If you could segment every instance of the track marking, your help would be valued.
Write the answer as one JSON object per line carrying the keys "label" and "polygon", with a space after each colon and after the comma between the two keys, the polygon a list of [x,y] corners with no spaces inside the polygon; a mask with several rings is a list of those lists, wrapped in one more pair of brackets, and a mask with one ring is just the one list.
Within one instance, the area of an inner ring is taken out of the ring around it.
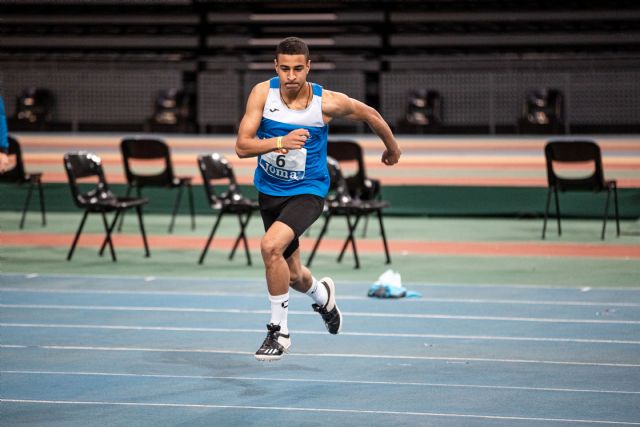
{"label": "track marking", "polygon": [[[385,333],[363,332],[341,332],[340,335],[348,336],[371,337],[410,338],[452,339],[475,340],[516,341],[551,342],[560,342],[594,344],[613,344],[640,345],[640,341],[628,340],[609,340],[566,338],[522,337],[494,336],[431,334],[407,333]],[[264,329],[217,328],[183,327],[146,326],[124,325],[101,325],[79,324],[49,324],[27,323],[0,323],[0,327],[15,328],[85,329],[112,330],[155,331],[188,332],[225,333],[253,333],[264,334]],[[295,335],[326,335],[326,331],[296,330]]]}
{"label": "track marking", "polygon": [[[49,288],[35,289],[11,288],[0,288],[0,292],[15,293],[38,293],[69,294],[106,295],[176,296],[195,297],[221,297],[254,298],[265,298],[265,293],[248,293],[217,291],[199,292],[153,291],[107,290],[75,289],[53,289]],[[442,298],[427,297],[423,298],[407,298],[402,301],[417,303],[431,303],[436,302],[482,304],[505,304],[510,305],[514,304],[531,305],[578,306],[602,306],[625,307],[640,307],[640,303],[624,302],[598,301],[519,300],[514,299],[470,298]],[[340,299],[351,300],[373,301],[371,297],[356,295],[348,295],[340,294]],[[302,295],[292,295],[293,298],[307,298]]]}
{"label": "track marking", "polygon": [[608,390],[580,389],[568,388],[533,387],[488,385],[433,383],[419,382],[377,381],[347,380],[327,380],[311,378],[282,378],[260,377],[230,376],[186,375],[118,373],[73,371],[69,372],[61,371],[3,370],[0,374],[51,375],[123,377],[140,378],[213,380],[254,381],[299,382],[338,384],[376,385],[387,386],[410,386],[456,388],[488,389],[553,392],[621,394],[639,395],[640,391]]}
{"label": "track marking", "polygon": [[306,412],[357,414],[390,415],[427,417],[443,417],[477,419],[526,421],[599,424],[622,425],[640,425],[640,423],[619,421],[580,419],[546,418],[468,414],[424,412],[383,411],[350,409],[324,408],[261,406],[237,405],[194,404],[174,403],[152,403],[130,402],[95,401],[36,400],[31,399],[1,399],[5,403],[64,405],[122,406],[137,407],[158,407],[224,409]]}
{"label": "track marking", "polygon": [[[605,324],[632,325],[640,325],[640,320],[620,320],[586,319],[538,318],[501,316],[475,316],[428,314],[361,312],[343,312],[344,315],[355,317],[392,318],[427,319],[466,320],[491,321],[503,321],[549,323]],[[258,314],[262,315],[269,314],[269,310],[224,309],[204,308],[174,307],[142,306],[98,306],[34,304],[0,304],[0,308],[40,309],[65,310],[110,311],[136,311],[169,312],[208,313],[239,314]],[[315,312],[290,310],[288,314],[316,316]]]}
{"label": "track marking", "polygon": [[[568,286],[562,286],[546,284],[497,284],[481,283],[475,284],[453,283],[438,283],[406,282],[405,285],[410,286],[415,286],[451,288],[470,288],[475,290],[479,288],[512,289],[538,289],[569,290],[578,293],[582,285]],[[194,282],[212,285],[235,283],[256,284],[264,284],[264,279],[260,277],[246,279],[234,278],[215,279],[207,278],[200,278],[196,277],[187,279],[175,276],[163,276],[158,278],[159,280],[172,282],[194,283]],[[145,276],[125,275],[110,275],[106,274],[100,275],[64,274],[42,274],[37,278],[45,280],[56,278],[83,279],[89,281],[93,278],[98,279],[114,280],[143,281]],[[601,292],[616,291],[624,293],[631,292],[640,292],[640,286],[635,286],[620,287],[605,285],[596,285],[592,285],[590,292],[594,293]],[[369,282],[346,280],[341,280],[340,285],[366,286],[367,288],[372,284]],[[26,273],[1,273],[0,278],[5,277],[24,278]]]}
{"label": "track marking", "polygon": [[[531,359],[467,358],[462,357],[391,355],[347,353],[292,353],[288,353],[288,357],[314,357],[368,359],[416,360],[433,361],[443,361],[501,363],[528,364],[568,365],[583,366],[614,367],[631,368],[640,368],[640,364],[626,363],[592,362],[568,361],[537,360]],[[255,352],[189,348],[161,348],[127,347],[87,346],[55,345],[32,345],[0,344],[0,348],[11,349],[33,349],[56,350],[85,351],[141,352],[174,353],[201,353],[210,354],[254,356]]]}

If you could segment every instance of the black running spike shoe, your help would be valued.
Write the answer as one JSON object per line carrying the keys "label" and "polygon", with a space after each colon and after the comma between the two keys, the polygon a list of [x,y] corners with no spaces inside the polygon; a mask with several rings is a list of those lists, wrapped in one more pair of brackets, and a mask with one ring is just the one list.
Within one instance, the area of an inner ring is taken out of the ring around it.
{"label": "black running spike shoe", "polygon": [[322,307],[317,304],[312,304],[312,308],[321,315],[327,329],[332,334],[338,334],[342,329],[342,316],[335,299],[335,285],[331,278],[326,277],[319,280],[319,282],[326,288],[328,295],[327,303]]}
{"label": "black running spike shoe", "polygon": [[288,334],[282,334],[280,331],[280,325],[271,324],[267,324],[268,333],[265,339],[261,346],[255,354],[255,359],[262,361],[270,361],[279,360],[288,350],[291,344],[290,335]]}

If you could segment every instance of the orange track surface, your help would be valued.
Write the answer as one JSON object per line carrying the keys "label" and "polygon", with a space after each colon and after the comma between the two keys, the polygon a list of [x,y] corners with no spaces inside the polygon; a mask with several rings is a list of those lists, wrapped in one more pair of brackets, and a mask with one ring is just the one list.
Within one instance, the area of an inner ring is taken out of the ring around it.
{"label": "orange track surface", "polygon": [[[403,153],[400,165],[392,168],[380,164],[380,156],[384,147],[380,141],[372,137],[354,137],[364,148],[369,175],[382,181],[382,185],[402,185],[519,186],[546,186],[546,174],[543,150],[547,137],[487,137],[432,137],[398,137]],[[65,152],[81,149],[94,152],[102,158],[109,183],[125,183],[118,141],[126,135],[66,134],[16,134],[23,147],[27,171],[44,171],[43,182],[67,182],[62,165],[62,158]],[[218,152],[228,158],[234,166],[239,183],[250,184],[256,159],[237,159],[234,150],[234,136],[197,136],[189,137],[179,136],[162,136],[172,149],[172,156],[177,175],[192,175],[196,184],[201,182],[196,165],[196,155],[205,153]],[[598,137],[602,149],[606,178],[618,180],[619,187],[640,187],[640,138],[624,137]]]}
{"label": "orange track surface", "polygon": [[[580,257],[640,259],[640,245],[606,245],[544,242],[530,243],[490,242],[449,242],[402,240],[389,240],[391,255],[407,254],[463,256],[530,257]],[[2,233],[0,241],[3,246],[36,246],[68,248],[73,240],[73,234],[61,233],[27,234],[15,232]],[[197,237],[181,236],[152,235],[148,237],[150,249],[163,249],[202,250],[206,240],[206,236]],[[114,236],[115,248],[142,248],[142,236],[135,234],[118,234]],[[367,239],[365,240],[356,240],[358,251],[365,253],[380,253],[383,249],[381,239]],[[78,243],[79,246],[99,248],[105,235],[87,233],[82,235]],[[344,241],[339,239],[324,239],[319,249],[324,252],[339,252]],[[214,239],[211,249],[230,250],[235,238],[222,237]],[[315,238],[303,238],[300,247],[307,252],[312,249]],[[258,238],[253,238],[248,240],[250,248],[257,250],[260,244]]]}

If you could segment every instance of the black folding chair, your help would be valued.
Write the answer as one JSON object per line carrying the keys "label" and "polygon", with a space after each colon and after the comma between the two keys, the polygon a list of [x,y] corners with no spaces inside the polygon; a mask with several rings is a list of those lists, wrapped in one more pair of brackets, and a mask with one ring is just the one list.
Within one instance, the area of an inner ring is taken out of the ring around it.
{"label": "black folding chair", "polygon": [[[561,224],[561,216],[559,198],[559,192],[578,191],[598,193],[606,191],[607,195],[604,209],[601,239],[604,240],[611,194],[613,191],[617,236],[620,235],[619,215],[617,189],[617,180],[604,180],[604,174],[600,147],[594,141],[586,140],[550,140],[545,147],[545,153],[548,183],[548,192],[546,202],[542,235],[542,239],[545,239],[551,197],[554,195],[558,230],[558,235],[562,235]],[[586,162],[591,163],[593,172],[587,176],[573,177],[558,174],[557,168],[562,164],[574,164]]]}
{"label": "black folding chair", "polygon": [[37,186],[40,202],[40,207],[42,219],[42,226],[46,225],[46,221],[45,204],[42,183],[42,173],[38,172],[26,173],[22,156],[22,151],[18,140],[9,135],[8,140],[9,145],[8,150],[8,155],[15,157],[14,166],[0,175],[0,182],[9,183],[14,183],[20,185],[29,184],[27,194],[22,212],[19,228],[23,229],[34,186]]}
{"label": "black folding chair", "polygon": [[[232,167],[227,160],[216,153],[198,156],[198,164],[202,177],[207,199],[212,209],[218,212],[217,217],[207,241],[199,259],[199,264],[202,264],[222,218],[226,214],[233,214],[237,216],[240,227],[240,231],[236,239],[229,257],[230,261],[234,256],[237,248],[241,241],[244,245],[247,259],[247,264],[251,265],[251,258],[245,231],[253,212],[259,209],[258,202],[243,196],[238,186]],[[224,191],[216,192],[216,185],[224,187]]]}
{"label": "black folding chair", "polygon": [[[344,175],[344,168],[349,166],[350,163],[355,163],[356,168],[354,173],[344,177],[349,195],[353,198],[366,201],[381,199],[381,186],[380,181],[376,179],[372,179],[367,176],[363,149],[355,140],[329,140],[327,148],[327,155],[340,162]],[[362,232],[362,237],[365,237],[369,218],[367,215]]]}
{"label": "black folding chair", "polygon": [[342,174],[339,163],[334,159],[329,156],[327,161],[331,182],[332,194],[327,198],[325,220],[321,231],[307,262],[307,266],[310,266],[316,253],[322,239],[326,233],[330,220],[334,216],[345,216],[348,227],[348,234],[337,260],[340,263],[350,243],[354,256],[356,269],[360,268],[360,264],[356,246],[356,242],[354,234],[361,218],[372,214],[376,214],[378,219],[386,258],[386,264],[390,264],[391,262],[382,216],[382,210],[390,205],[388,202],[380,200],[362,200],[351,196],[348,191],[346,181]]}
{"label": "black folding chair", "polygon": [[[146,204],[147,200],[143,198],[118,197],[110,191],[102,167],[100,158],[92,153],[81,151],[64,154],[64,166],[67,174],[73,200],[77,207],[85,210],[82,219],[67,256],[67,261],[71,259],[89,213],[97,213],[101,214],[105,231],[105,238],[99,252],[101,256],[108,243],[110,249],[112,260],[117,261],[113,243],[111,237],[112,232],[121,213],[129,209],[135,209],[137,213],[145,250],[145,257],[150,256],[142,215],[142,206]],[[89,191],[82,191],[80,180],[89,179],[95,183]],[[107,213],[115,211],[115,215],[110,225],[107,219]]]}
{"label": "black folding chair", "polygon": [[[141,188],[146,187],[177,188],[178,190],[169,227],[169,233],[173,232],[176,216],[178,212],[183,190],[186,186],[188,192],[191,221],[191,228],[195,230],[195,213],[192,190],[192,177],[178,176],[174,175],[169,146],[163,140],[152,138],[126,138],[121,141],[121,147],[127,184],[126,197],[130,196],[132,189],[136,189],[138,197],[141,197]],[[162,160],[163,168],[158,172],[147,174],[134,170],[132,163],[138,160]],[[120,232],[124,218],[123,214],[118,228]]]}

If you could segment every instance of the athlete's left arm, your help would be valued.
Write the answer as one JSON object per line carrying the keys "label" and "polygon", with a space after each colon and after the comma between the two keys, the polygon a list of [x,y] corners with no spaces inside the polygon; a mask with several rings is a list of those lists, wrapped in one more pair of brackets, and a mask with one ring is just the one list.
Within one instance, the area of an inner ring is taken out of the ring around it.
{"label": "athlete's left arm", "polygon": [[336,118],[340,117],[352,120],[366,122],[373,132],[381,138],[386,148],[382,156],[382,162],[387,165],[393,165],[397,163],[401,155],[401,151],[397,142],[389,126],[377,110],[340,92],[335,92],[327,90],[323,90],[322,109],[324,115],[332,118]]}

